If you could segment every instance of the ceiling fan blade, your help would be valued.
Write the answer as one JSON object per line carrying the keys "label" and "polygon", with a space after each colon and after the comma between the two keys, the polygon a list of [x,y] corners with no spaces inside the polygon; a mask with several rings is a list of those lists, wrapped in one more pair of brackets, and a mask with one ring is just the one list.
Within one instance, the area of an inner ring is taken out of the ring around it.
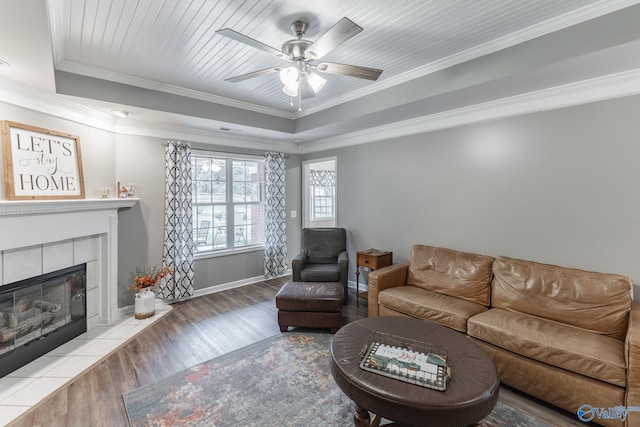
{"label": "ceiling fan blade", "polygon": [[256,71],[241,75],[240,75],[225,79],[225,81],[236,83],[245,80],[263,75],[281,71],[283,67],[272,67],[270,68]]}
{"label": "ceiling fan blade", "polygon": [[310,98],[315,96],[316,94],[308,80],[304,75],[301,75],[299,79],[299,88],[301,96],[304,99]]}
{"label": "ceiling fan blade", "polygon": [[285,56],[282,51],[265,44],[235,31],[227,28],[219,30],[215,33],[239,42],[257,49],[259,49],[276,56],[282,58],[286,57]]}
{"label": "ceiling fan blade", "polygon": [[344,75],[364,79],[376,81],[383,71],[384,70],[365,67],[351,65],[323,62],[314,67],[319,71],[331,74]]}
{"label": "ceiling fan blade", "polygon": [[363,30],[364,29],[347,18],[344,17],[331,28],[312,44],[309,47],[306,52],[311,56],[311,59],[317,59],[322,57]]}

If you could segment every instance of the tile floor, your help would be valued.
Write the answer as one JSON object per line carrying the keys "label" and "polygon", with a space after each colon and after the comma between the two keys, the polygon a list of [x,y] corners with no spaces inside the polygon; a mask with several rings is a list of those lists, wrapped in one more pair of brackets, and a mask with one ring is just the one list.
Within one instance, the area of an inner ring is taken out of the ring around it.
{"label": "tile floor", "polygon": [[134,337],[146,328],[170,312],[171,306],[164,303],[160,300],[156,300],[156,314],[151,318],[140,320],[135,319],[132,314],[123,316],[111,325],[107,326],[99,326],[50,352],[25,366],[0,379],[0,427],[5,425],[27,411],[43,399],[50,395]]}

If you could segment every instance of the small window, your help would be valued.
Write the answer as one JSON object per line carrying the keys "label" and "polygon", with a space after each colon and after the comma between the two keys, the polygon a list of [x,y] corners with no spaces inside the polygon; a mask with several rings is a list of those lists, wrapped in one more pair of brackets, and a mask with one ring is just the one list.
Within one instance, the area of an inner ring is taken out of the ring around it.
{"label": "small window", "polygon": [[257,157],[231,157],[216,153],[208,154],[200,152],[192,154],[194,240],[196,254],[243,249],[264,244],[264,160]]}
{"label": "small window", "polygon": [[312,221],[332,219],[335,217],[334,203],[335,197],[335,171],[331,170],[310,170],[311,205],[310,209]]}

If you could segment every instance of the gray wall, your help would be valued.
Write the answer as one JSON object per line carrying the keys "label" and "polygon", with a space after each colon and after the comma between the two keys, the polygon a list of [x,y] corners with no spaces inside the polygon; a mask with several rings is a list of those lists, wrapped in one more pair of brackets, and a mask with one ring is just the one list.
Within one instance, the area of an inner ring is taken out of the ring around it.
{"label": "gray wall", "polygon": [[117,161],[115,165],[117,181],[134,183],[134,194],[141,201],[132,208],[121,210],[119,214],[118,235],[118,267],[119,307],[131,305],[133,291],[128,290],[135,267],[156,266],[161,265],[164,227],[164,194],[165,166],[163,140],[156,138],[117,134],[116,139],[116,153]]}
{"label": "gray wall", "polygon": [[[131,305],[131,291],[127,290],[131,275],[137,266],[160,265],[162,261],[164,217],[164,170],[165,164],[163,139],[157,138],[126,135],[117,135],[116,151],[117,155],[116,175],[120,181],[135,183],[135,192],[140,201],[134,208],[121,211],[119,218],[119,306]],[[263,276],[263,250],[237,254],[195,259],[195,289],[197,290],[257,277]],[[287,211],[294,209],[300,204],[300,155],[290,155],[286,161]],[[216,145],[208,145],[193,143],[193,148],[226,152],[231,151],[249,154],[262,155],[265,151],[243,150]],[[299,240],[299,227],[294,226],[296,219],[289,219],[287,223],[287,240],[293,242]],[[295,243],[293,249],[289,249],[289,265],[296,249]]]}
{"label": "gray wall", "polygon": [[[136,267],[159,265],[162,261],[162,252],[164,217],[164,139],[149,137],[118,134],[17,106],[0,102],[0,119],[13,121],[76,135],[80,137],[86,198],[98,198],[97,187],[110,186],[114,193],[116,181],[134,183],[136,196],[141,201],[132,208],[121,210],[119,216],[118,247],[118,301],[120,308],[133,304],[133,291],[128,290],[132,273]],[[196,274],[196,289],[245,280],[263,275],[263,250],[248,253],[196,260],[195,264]],[[292,210],[300,211],[300,155],[290,155],[286,162],[287,214]],[[289,265],[299,249],[300,218],[287,218],[287,239],[289,243]],[[244,151],[250,154],[263,154],[263,151],[236,149],[222,146],[195,144],[193,146],[223,151]],[[2,163],[0,160],[0,200],[6,198],[5,193]]]}
{"label": "gray wall", "polygon": [[407,261],[411,244],[429,244],[496,256],[502,255],[585,269],[629,275],[636,282],[640,282],[640,190],[640,169],[637,165],[640,154],[640,96],[635,96],[557,110],[531,114],[374,143],[303,155],[303,160],[337,155],[338,162],[338,225],[349,230],[350,271],[353,280],[355,251],[372,247],[393,250],[395,262]]}
{"label": "gray wall", "polygon": [[[81,149],[85,192],[86,198],[99,198],[98,187],[115,185],[115,173],[114,169],[115,159],[115,137],[113,133],[101,130],[74,122],[13,105],[7,104],[0,101],[0,120],[7,120],[70,134],[79,137]],[[0,152],[0,200],[5,200],[6,198],[2,157]]]}
{"label": "gray wall", "polygon": [[[503,255],[599,271],[625,274],[640,283],[640,228],[638,224],[640,168],[635,165],[640,157],[639,127],[640,96],[635,96],[495,121],[301,156],[291,155],[287,160],[287,232],[289,260],[298,253],[301,222],[301,160],[338,156],[338,225],[347,228],[353,281],[355,251],[372,247],[393,250],[396,262],[408,260],[410,246],[416,242],[494,255]],[[120,135],[0,102],[1,118],[80,135],[87,197],[96,197],[96,188],[119,181],[134,182],[140,203],[133,208],[121,211],[119,223],[119,306],[131,305],[132,292],[127,290],[131,273],[136,266],[160,264],[162,253],[164,198],[164,149],[160,138]],[[200,289],[262,275],[262,251],[201,260],[196,262],[196,287]],[[298,218],[289,217],[292,210],[298,211]],[[4,186],[0,186],[0,198],[4,198]]]}

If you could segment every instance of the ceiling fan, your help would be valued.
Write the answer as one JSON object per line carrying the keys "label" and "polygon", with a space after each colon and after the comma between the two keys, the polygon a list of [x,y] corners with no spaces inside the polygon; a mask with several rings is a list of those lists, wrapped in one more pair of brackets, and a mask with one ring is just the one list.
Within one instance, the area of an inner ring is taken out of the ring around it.
{"label": "ceiling fan", "polygon": [[291,30],[297,38],[285,42],[279,50],[228,28],[216,31],[216,33],[247,45],[264,51],[289,62],[289,67],[277,66],[225,79],[234,83],[264,75],[278,72],[282,83],[284,84],[283,91],[292,98],[298,97],[300,110],[301,99],[314,97],[322,88],[327,81],[313,71],[324,73],[348,76],[375,81],[383,71],[379,69],[327,62],[313,63],[327,54],[363,30],[364,29],[345,17],[344,17],[314,42],[303,39],[309,24],[300,20],[294,22],[291,26]]}

